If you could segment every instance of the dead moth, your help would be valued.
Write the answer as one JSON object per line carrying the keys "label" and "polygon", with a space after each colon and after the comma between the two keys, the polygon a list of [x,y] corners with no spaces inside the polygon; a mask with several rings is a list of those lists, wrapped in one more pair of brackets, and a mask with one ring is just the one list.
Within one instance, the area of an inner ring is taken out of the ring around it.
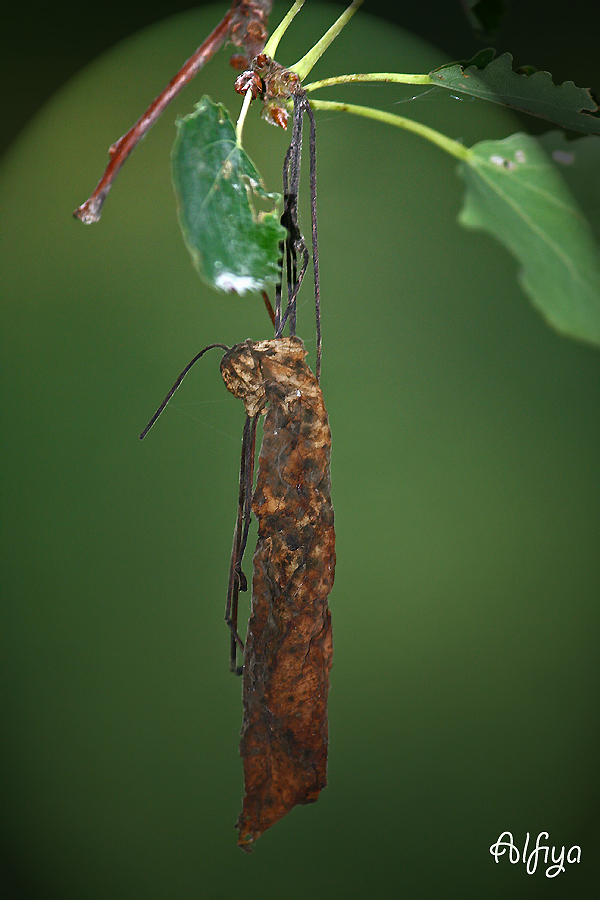
{"label": "dead moth", "polygon": [[331,619],[327,600],[334,581],[335,553],[334,517],[331,501],[330,460],[331,438],[327,413],[319,384],[305,361],[306,351],[299,337],[287,337],[236,345],[224,355],[220,368],[227,388],[243,401],[249,420],[266,411],[256,487],[251,508],[258,521],[258,540],[253,562],[252,603],[243,657],[243,721],[240,750],[244,763],[245,793],[242,812],[238,820],[239,845],[246,849],[267,829],[297,804],[314,802],[326,782],[328,732],[327,723],[327,700],[332,654]]}
{"label": "dead moth", "polygon": [[[244,767],[245,795],[237,824],[239,846],[249,851],[257,837],[298,804],[314,802],[326,784],[328,737],[327,704],[332,653],[332,633],[328,597],[334,582],[335,541],[330,472],[331,432],[319,383],[305,362],[306,351],[299,337],[290,336],[255,342],[249,340],[230,349],[219,343],[203,349],[186,367],[140,437],[146,435],[193,364],[213,346],[226,350],[220,366],[227,389],[244,402],[246,417],[242,447],[238,514],[235,528],[225,617],[231,631],[231,670],[243,675],[243,720],[240,749]],[[238,593],[248,588],[241,567],[252,510],[258,522],[258,539],[253,561],[252,602],[245,643],[237,632]],[[255,490],[253,482],[256,427],[260,414],[264,415],[264,431]],[[243,654],[243,666],[236,664],[239,648]]]}

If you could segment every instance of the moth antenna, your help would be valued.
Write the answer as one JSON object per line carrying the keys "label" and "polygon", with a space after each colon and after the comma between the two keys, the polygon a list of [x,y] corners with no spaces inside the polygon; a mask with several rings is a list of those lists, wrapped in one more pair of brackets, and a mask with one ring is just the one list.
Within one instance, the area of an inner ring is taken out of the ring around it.
{"label": "moth antenna", "polygon": [[143,440],[158,418],[161,414],[191,368],[208,350],[219,347],[225,351],[231,350],[226,345],[219,343],[214,343],[202,349],[188,364],[183,370],[159,407],[143,431],[140,435],[140,440]]}

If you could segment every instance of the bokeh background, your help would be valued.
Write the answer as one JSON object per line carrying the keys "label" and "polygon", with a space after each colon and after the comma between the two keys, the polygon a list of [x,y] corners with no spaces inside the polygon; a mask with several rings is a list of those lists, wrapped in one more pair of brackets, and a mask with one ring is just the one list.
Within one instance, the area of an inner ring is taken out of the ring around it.
{"label": "bokeh background", "polygon": [[[206,343],[268,338],[269,324],[259,299],[216,296],[198,280],[179,234],[168,164],[175,114],[186,114],[204,92],[238,110],[225,51],[190,85],[131,157],[108,198],[100,225],[85,227],[70,216],[101,175],[108,145],[125,131],[220,17],[224,3],[159,21],[103,53],[60,88],[11,142],[2,165],[2,333],[4,446],[2,663],[3,671],[4,894],[8,898],[118,898],[331,897],[592,898],[598,891],[597,724],[599,421],[599,352],[550,332],[517,287],[514,262],[485,236],[464,231],[455,223],[462,191],[451,160],[416,137],[362,121],[321,113],[318,123],[319,217],[325,340],[323,383],[333,434],[332,472],[339,564],[331,601],[336,645],[330,704],[330,784],[315,806],[296,809],[262,838],[249,858],[236,849],[234,828],[243,789],[237,746],[241,712],[240,681],[229,675],[223,609],[235,509],[243,411],[220,382],[217,351],[198,364],[143,445],[136,438],[182,366]],[[422,71],[475,49],[462,22],[452,32],[422,18],[414,36],[395,28],[367,3],[313,71],[316,78],[347,71]],[[413,116],[469,144],[523,127],[512,114],[436,92],[413,101],[414,89],[354,85],[323,93]],[[527,833],[549,832],[551,845],[582,846],[582,862],[553,879],[492,858],[488,848],[507,829],[522,848]],[[36,91],[21,77],[22,116],[83,61],[76,53],[103,51],[100,26],[75,16],[52,55],[53,31],[46,33],[49,79]],[[256,109],[246,127],[245,144],[270,189],[277,189],[287,136],[261,123]],[[333,20],[340,7],[309,3],[280,47],[280,61],[294,63]],[[581,43],[557,75],[589,85],[588,19],[580,18]],[[307,284],[298,328],[314,358],[313,312]],[[564,34],[555,19],[546,56],[528,60],[548,69]],[[123,33],[133,5],[123,5]],[[40,56],[22,71],[39,72]]]}

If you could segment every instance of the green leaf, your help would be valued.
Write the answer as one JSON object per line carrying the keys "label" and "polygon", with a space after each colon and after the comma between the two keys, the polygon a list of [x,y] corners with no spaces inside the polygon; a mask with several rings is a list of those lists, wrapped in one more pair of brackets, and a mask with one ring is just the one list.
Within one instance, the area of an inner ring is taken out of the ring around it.
{"label": "green leaf", "polygon": [[600,246],[600,137],[592,135],[581,137],[574,140],[568,140],[563,132],[556,130],[543,135],[537,138],[560,172],[589,222],[597,242]]}
{"label": "green leaf", "polygon": [[551,73],[529,69],[520,74],[513,71],[511,53],[505,53],[496,59],[489,60],[485,55],[488,51],[482,51],[475,58],[467,63],[454,63],[443,66],[429,73],[433,82],[452,91],[483,99],[517,109],[548,120],[566,128],[590,134],[600,134],[600,111],[588,89],[578,88],[571,80],[559,85],[553,84]]}
{"label": "green leaf", "polygon": [[234,127],[225,108],[205,95],[191,114],[177,120],[177,133],[172,152],[172,175],[178,202],[179,219],[184,239],[197,270],[204,281],[217,290],[241,294],[260,291],[279,280],[279,241],[285,238],[285,230],[280,223],[280,194],[266,192],[259,174],[244,150],[236,144]]}
{"label": "green leaf", "polygon": [[458,172],[468,185],[465,200],[459,219],[464,226],[487,231],[505,245],[521,264],[520,280],[524,289],[540,312],[555,329],[566,335],[600,345],[600,254],[590,226],[556,165],[552,162],[536,139],[524,134],[515,134],[501,141],[484,141],[473,146],[466,161],[459,165]]}

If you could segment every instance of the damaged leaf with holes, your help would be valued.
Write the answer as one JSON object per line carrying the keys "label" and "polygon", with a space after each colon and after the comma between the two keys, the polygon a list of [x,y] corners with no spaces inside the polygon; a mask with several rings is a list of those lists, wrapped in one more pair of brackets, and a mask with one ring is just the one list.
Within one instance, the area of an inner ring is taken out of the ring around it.
{"label": "damaged leaf with holes", "polygon": [[484,141],[475,145],[459,168],[459,173],[468,186],[459,222],[468,227],[487,231],[502,243],[521,262],[520,283],[538,310],[558,332],[600,346],[600,251],[591,226],[557,166],[534,137],[520,133],[499,141]]}
{"label": "damaged leaf with holes", "polygon": [[286,235],[280,221],[281,194],[267,192],[256,168],[243,149],[236,144],[235,130],[225,108],[205,95],[192,113],[177,120],[177,134],[172,153],[173,182],[178,201],[179,219],[184,239],[199,275],[208,285],[221,291],[241,294],[262,291],[279,280],[279,243]]}

